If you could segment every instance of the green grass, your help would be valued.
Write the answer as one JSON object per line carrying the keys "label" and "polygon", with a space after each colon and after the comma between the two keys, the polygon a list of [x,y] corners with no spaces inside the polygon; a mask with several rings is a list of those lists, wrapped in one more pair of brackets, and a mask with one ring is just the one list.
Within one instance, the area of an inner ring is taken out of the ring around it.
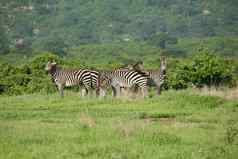
{"label": "green grass", "polygon": [[172,91],[165,92],[159,97],[154,97],[146,99],[114,99],[109,97],[105,99],[87,98],[80,98],[78,93],[66,92],[66,97],[62,99],[56,94],[45,95],[39,94],[16,96],[0,96],[0,158],[5,159],[31,159],[35,158],[40,159],[53,158],[62,159],[66,158],[75,159],[83,158],[116,159],[155,159],[159,158],[164,159],[178,158],[185,159],[199,159],[220,158],[235,159],[238,155],[238,100],[232,100],[229,101],[218,97],[202,96],[194,93],[190,90],[176,92]]}

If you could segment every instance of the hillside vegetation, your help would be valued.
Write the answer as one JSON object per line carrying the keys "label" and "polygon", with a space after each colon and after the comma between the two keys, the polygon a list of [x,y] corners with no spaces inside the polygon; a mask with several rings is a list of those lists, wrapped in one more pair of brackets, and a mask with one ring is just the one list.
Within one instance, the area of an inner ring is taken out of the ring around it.
{"label": "hillside vegetation", "polygon": [[[112,47],[116,50],[118,46],[110,43],[119,43],[122,48],[128,41],[140,46],[143,42],[152,48],[156,47],[160,49],[167,50],[168,55],[184,56],[192,53],[200,47],[204,45],[217,53],[227,56],[237,56],[238,15],[238,4],[237,0],[211,0],[207,1],[203,0],[175,0],[171,1],[165,0],[71,0],[29,0],[13,1],[1,0],[0,5],[1,12],[0,21],[0,53],[3,54],[9,52],[18,54],[20,53],[28,56],[36,53],[35,50],[51,51],[60,55],[67,55],[71,48],[79,48],[79,51],[86,44],[86,49],[90,44],[109,49]],[[138,52],[132,48],[127,48],[122,51],[127,56],[135,57],[132,52]],[[105,52],[100,52],[101,57],[106,56]],[[80,57],[85,55],[78,52]],[[140,52],[144,54],[146,57],[146,52]],[[140,53],[135,56],[139,57]]]}

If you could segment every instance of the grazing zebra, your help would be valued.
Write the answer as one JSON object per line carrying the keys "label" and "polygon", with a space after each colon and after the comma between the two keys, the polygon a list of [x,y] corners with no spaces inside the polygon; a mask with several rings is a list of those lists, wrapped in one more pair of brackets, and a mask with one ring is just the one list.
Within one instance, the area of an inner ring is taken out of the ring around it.
{"label": "grazing zebra", "polygon": [[109,85],[112,89],[114,97],[115,96],[120,96],[121,90],[121,88],[130,88],[134,86],[141,88],[142,96],[145,97],[147,96],[148,92],[147,84],[148,82],[148,76],[143,74],[139,73],[136,71],[125,69],[115,69],[117,70],[109,71],[101,71],[99,79],[99,85],[100,89],[104,89],[109,87]]}
{"label": "grazing zebra", "polygon": [[87,94],[89,89],[96,89],[97,87],[98,73],[99,72],[86,69],[61,69],[60,66],[59,68],[55,62],[47,62],[45,70],[48,71],[50,73],[53,81],[56,85],[58,89],[61,96],[62,98],[64,95],[63,91],[64,87],[67,87],[79,85],[84,87]]}

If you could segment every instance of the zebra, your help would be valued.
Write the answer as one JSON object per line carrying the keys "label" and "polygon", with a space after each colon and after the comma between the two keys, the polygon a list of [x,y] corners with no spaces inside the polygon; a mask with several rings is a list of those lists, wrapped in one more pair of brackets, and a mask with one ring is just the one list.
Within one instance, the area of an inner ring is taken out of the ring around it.
{"label": "zebra", "polygon": [[97,87],[97,82],[99,75],[98,71],[95,71],[87,69],[63,69],[59,67],[58,66],[56,62],[48,62],[46,65],[45,70],[48,71],[51,75],[53,81],[57,87],[59,91],[61,97],[65,96],[64,95],[63,91],[64,87],[76,86],[77,85],[83,86],[87,94],[90,89],[96,89]]}
{"label": "zebra", "polygon": [[132,66],[130,65],[124,68],[125,69],[133,70],[145,75],[147,75],[149,78],[148,82],[151,84],[151,83],[155,85],[157,89],[157,95],[160,95],[161,93],[161,87],[164,82],[166,75],[166,61],[165,57],[161,57],[160,60],[161,61],[160,64],[160,68],[158,69],[145,70],[143,66],[143,62],[140,62],[142,61],[136,63],[136,64]]}
{"label": "zebra", "polygon": [[144,75],[138,72],[133,70],[123,69],[115,69],[117,70],[107,71],[101,71],[100,73],[99,82],[99,86],[101,90],[105,90],[106,89],[110,86],[112,89],[114,98],[115,97],[120,96],[121,90],[121,88],[131,88],[134,86],[141,88],[142,96],[145,97],[147,96],[148,92],[147,84],[148,82],[148,76],[146,75]]}

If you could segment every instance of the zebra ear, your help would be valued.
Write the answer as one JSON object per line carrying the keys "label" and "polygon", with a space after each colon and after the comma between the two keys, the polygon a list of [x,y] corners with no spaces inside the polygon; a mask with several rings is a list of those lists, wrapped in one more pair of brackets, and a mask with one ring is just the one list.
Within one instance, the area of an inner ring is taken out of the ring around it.
{"label": "zebra ear", "polygon": [[137,63],[133,65],[134,70],[138,71],[142,71],[144,68],[143,63],[144,62],[141,61],[137,62]]}
{"label": "zebra ear", "polygon": [[164,60],[164,56],[160,56],[160,61],[163,61]]}
{"label": "zebra ear", "polygon": [[57,63],[54,61],[53,60],[52,65],[56,65]]}
{"label": "zebra ear", "polygon": [[166,65],[166,59],[163,55],[160,60],[161,60],[160,63],[160,70],[161,70],[165,71],[167,66],[166,67],[167,63]]}
{"label": "zebra ear", "polygon": [[125,68],[128,68],[130,70],[134,69],[133,68],[132,64],[128,64]]}
{"label": "zebra ear", "polygon": [[161,63],[165,64],[166,63],[166,59],[165,56],[161,56],[160,59]]}

